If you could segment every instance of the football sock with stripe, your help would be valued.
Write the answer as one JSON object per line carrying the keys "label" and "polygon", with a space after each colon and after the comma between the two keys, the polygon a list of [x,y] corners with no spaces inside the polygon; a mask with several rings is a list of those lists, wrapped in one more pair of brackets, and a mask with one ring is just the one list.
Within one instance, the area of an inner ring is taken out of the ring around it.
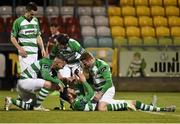
{"label": "football sock with stripe", "polygon": [[45,98],[48,96],[49,92],[47,89],[43,88],[42,87],[38,94],[37,99],[36,107],[41,105]]}

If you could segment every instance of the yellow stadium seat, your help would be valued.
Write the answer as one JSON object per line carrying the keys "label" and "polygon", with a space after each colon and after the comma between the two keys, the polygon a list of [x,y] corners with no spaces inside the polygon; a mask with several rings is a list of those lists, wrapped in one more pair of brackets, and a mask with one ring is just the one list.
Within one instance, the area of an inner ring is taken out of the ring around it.
{"label": "yellow stadium seat", "polygon": [[121,16],[121,9],[118,7],[114,6],[110,6],[109,8],[108,6],[108,15],[111,16],[117,16],[115,15],[120,16]]}
{"label": "yellow stadium seat", "polygon": [[170,34],[169,28],[161,26],[162,27],[156,27],[156,36],[159,37],[164,37],[168,36],[169,38]]}
{"label": "yellow stadium seat", "polygon": [[137,6],[136,8],[136,12],[137,16],[150,16],[150,8],[146,6]]}
{"label": "yellow stadium seat", "polygon": [[135,8],[131,6],[123,6],[122,9],[122,16],[135,16],[136,15]]}
{"label": "yellow stadium seat", "polygon": [[175,6],[167,6],[166,9],[166,16],[179,16],[179,8]]}
{"label": "yellow stadium seat", "polygon": [[153,25],[152,18],[148,16],[140,16],[138,20],[139,20],[139,26],[152,26]]}
{"label": "yellow stadium seat", "polygon": [[112,37],[119,37],[117,36],[125,37],[125,29],[123,27],[117,26],[112,26],[111,29]]}
{"label": "yellow stadium seat", "polygon": [[180,27],[171,27],[171,36],[174,37],[180,37]]}
{"label": "yellow stadium seat", "polygon": [[133,6],[134,4],[134,0],[120,0],[120,6]]}
{"label": "yellow stadium seat", "polygon": [[128,37],[128,45],[134,45],[132,46],[137,45],[139,45],[137,46],[142,45],[142,39],[138,37]]}
{"label": "yellow stadium seat", "polygon": [[138,19],[136,17],[132,16],[125,16],[124,19],[124,25],[127,26],[138,26]]}
{"label": "yellow stadium seat", "polygon": [[174,37],[173,39],[173,43],[175,46],[180,45],[180,37]]}
{"label": "yellow stadium seat", "polygon": [[149,5],[152,6],[162,6],[162,0],[149,0]]}
{"label": "yellow stadium seat", "polygon": [[142,6],[143,5],[148,6],[148,0],[135,0],[135,4],[134,2],[135,6]]}
{"label": "yellow stadium seat", "polygon": [[164,6],[177,6],[177,0],[163,0],[164,4]]}
{"label": "yellow stadium seat", "polygon": [[115,37],[113,38],[114,46],[118,46],[127,45],[127,39],[124,37]]}
{"label": "yellow stadium seat", "polygon": [[165,11],[163,7],[159,6],[151,6],[151,15],[154,16],[165,16]]}
{"label": "yellow stadium seat", "polygon": [[155,27],[160,26],[167,26],[168,25],[167,18],[162,16],[155,16],[153,19],[154,25]]}
{"label": "yellow stadium seat", "polygon": [[122,17],[118,16],[109,16],[109,22],[110,26],[123,26],[123,21]]}
{"label": "yellow stadium seat", "polygon": [[140,29],[138,27],[130,26],[131,27],[126,27],[126,36],[129,37],[140,37]]}
{"label": "yellow stadium seat", "polygon": [[144,37],[155,37],[155,29],[153,27],[149,27],[148,26],[144,27],[141,27],[141,36]]}
{"label": "yellow stadium seat", "polygon": [[180,6],[180,0],[178,0],[178,6]]}
{"label": "yellow stadium seat", "polygon": [[144,43],[143,41],[144,45],[148,46],[151,45],[149,46],[153,45],[157,45],[157,38],[153,37],[143,37],[143,39]]}
{"label": "yellow stadium seat", "polygon": [[168,18],[168,22],[169,26],[180,26],[180,17],[176,16],[169,16]]}

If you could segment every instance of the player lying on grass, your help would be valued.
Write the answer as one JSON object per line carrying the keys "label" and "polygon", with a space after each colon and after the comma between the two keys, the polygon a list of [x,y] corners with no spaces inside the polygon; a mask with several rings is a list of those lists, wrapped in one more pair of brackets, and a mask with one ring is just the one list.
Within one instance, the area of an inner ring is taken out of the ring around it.
{"label": "player lying on grass", "polygon": [[[63,90],[64,84],[57,78],[56,74],[59,69],[64,67],[66,63],[63,57],[59,55],[57,56],[56,56],[54,60],[51,60],[47,58],[44,58],[36,62],[35,62],[29,66],[23,71],[21,75],[21,79],[18,80],[18,82],[17,86],[19,98],[17,99],[15,99],[8,97],[5,98],[5,109],[8,110],[9,110],[10,105],[13,104],[23,109],[27,110],[31,109],[39,111],[48,111],[48,109],[43,108],[42,105],[41,105],[45,98],[48,96],[49,90],[59,90],[57,91]],[[37,96],[36,95],[36,91],[37,91],[40,90]]]}
{"label": "player lying on grass", "polygon": [[[76,93],[75,90],[67,87],[64,88],[63,92],[61,92],[60,96],[71,104],[71,108],[75,111],[93,111],[97,110],[98,103],[93,103],[92,100],[95,95],[95,93],[91,87],[86,80],[86,79],[83,73],[78,73],[77,76],[79,77],[77,77],[84,90],[84,93]],[[128,110],[128,109],[136,111],[137,110],[147,111],[164,112],[174,112],[175,110],[175,106],[163,107],[165,108],[158,107],[151,105],[145,104],[137,100],[114,100],[112,99],[107,102],[106,107],[107,108],[102,111],[117,111]]]}

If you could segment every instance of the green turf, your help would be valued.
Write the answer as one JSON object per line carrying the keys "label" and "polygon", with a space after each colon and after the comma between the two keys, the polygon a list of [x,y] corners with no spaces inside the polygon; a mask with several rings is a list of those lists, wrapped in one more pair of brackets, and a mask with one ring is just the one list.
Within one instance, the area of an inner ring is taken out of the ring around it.
{"label": "green turf", "polygon": [[[59,123],[71,123],[75,122],[82,123],[111,123],[144,123],[180,123],[180,108],[179,110],[180,104],[180,93],[163,93],[141,92],[117,92],[115,98],[118,99],[131,99],[140,100],[146,103],[150,103],[150,102],[154,93],[158,96],[158,106],[162,106],[169,105],[173,104],[177,106],[177,108],[176,112],[163,113],[163,112],[155,114],[151,113],[146,113],[137,111],[137,112],[128,111],[102,112],[75,112],[68,109],[69,104],[66,104],[66,108],[69,110],[63,111],[53,111],[47,112],[27,111],[23,111],[13,106],[11,111],[5,111],[3,110],[4,104],[4,97],[6,96],[10,96],[15,97],[17,93],[13,92],[14,93],[7,91],[0,91],[0,123],[44,123],[48,122],[50,123],[54,122]],[[58,97],[56,96],[49,96],[44,103],[44,107],[52,109],[56,106],[58,105]]]}

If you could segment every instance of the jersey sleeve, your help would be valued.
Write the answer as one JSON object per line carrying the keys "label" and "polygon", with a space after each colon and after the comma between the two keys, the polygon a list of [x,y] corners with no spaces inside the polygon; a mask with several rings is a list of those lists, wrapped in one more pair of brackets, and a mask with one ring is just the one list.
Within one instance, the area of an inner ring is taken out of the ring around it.
{"label": "jersey sleeve", "polygon": [[38,21],[37,26],[37,36],[41,35],[40,26],[39,20],[36,18],[37,23]]}
{"label": "jersey sleeve", "polygon": [[106,65],[102,66],[100,69],[100,72],[104,78],[106,82],[105,83],[102,88],[102,92],[104,93],[111,87],[112,87],[113,84],[112,79],[110,68],[108,65],[104,66]]}
{"label": "jersey sleeve", "polygon": [[19,25],[17,20],[15,20],[13,24],[12,31],[11,32],[11,36],[16,37],[17,38],[19,30]]}
{"label": "jersey sleeve", "polygon": [[85,52],[85,50],[79,43],[79,42],[73,39],[70,39],[69,44],[70,48],[75,51],[81,54],[84,52]]}
{"label": "jersey sleeve", "polygon": [[94,92],[90,85],[89,86],[88,82],[84,82],[83,85],[85,91],[85,95],[84,98],[86,101],[90,101],[94,95]]}
{"label": "jersey sleeve", "polygon": [[51,52],[50,53],[50,58],[51,60],[55,58],[58,52],[58,45],[56,43],[52,48]]}

